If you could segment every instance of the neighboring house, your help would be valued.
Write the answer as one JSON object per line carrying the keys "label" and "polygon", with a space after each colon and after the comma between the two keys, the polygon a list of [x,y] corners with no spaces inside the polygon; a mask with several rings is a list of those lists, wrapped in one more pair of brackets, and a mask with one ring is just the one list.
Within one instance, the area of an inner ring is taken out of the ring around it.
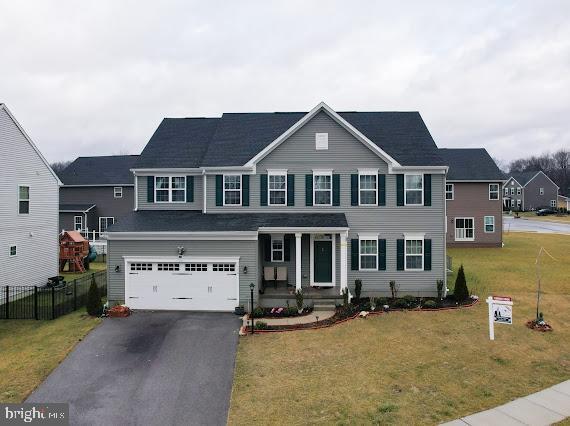
{"label": "neighboring house", "polygon": [[4,159],[0,172],[0,242],[0,286],[15,286],[20,285],[33,286],[46,284],[48,278],[58,275],[58,190],[60,181],[47,162],[29,137],[4,104],[0,104],[0,158]]}
{"label": "neighboring house", "polygon": [[559,194],[557,200],[557,207],[560,209],[564,209],[568,211],[570,211],[570,197],[567,197]]}
{"label": "neighboring house", "polygon": [[[445,176],[447,168],[419,112],[335,112],[322,102],[309,113],[229,113],[217,118],[167,118],[162,121],[134,166],[136,199],[135,210],[108,230],[108,297],[111,303],[124,302],[132,308],[229,311],[240,305],[250,308],[250,285],[254,286],[254,306],[284,306],[287,301],[294,305],[294,291],[302,289],[307,304],[314,300],[341,303],[341,294],[347,288],[354,295],[354,281],[361,278],[363,295],[389,295],[391,279],[395,281],[401,295],[436,296],[438,280],[446,280],[445,215]],[[274,283],[275,273],[284,281]]]}
{"label": "neighboring house", "polygon": [[488,247],[502,247],[502,185],[506,178],[485,149],[441,149],[440,152],[444,160],[449,167],[446,184],[447,216],[447,246]]}
{"label": "neighboring house", "polygon": [[555,208],[557,204],[558,191],[559,187],[542,171],[531,171],[533,172],[511,173],[503,187],[504,209],[526,211],[531,210],[535,210],[546,207]]}
{"label": "neighboring house", "polygon": [[101,232],[105,232],[108,226],[114,223],[121,217],[132,211],[134,207],[134,177],[130,170],[137,159],[137,155],[118,155],[114,156],[88,157],[79,157],[60,173],[60,178],[64,184],[60,189],[59,230],[75,230],[80,231],[91,239],[98,239]]}

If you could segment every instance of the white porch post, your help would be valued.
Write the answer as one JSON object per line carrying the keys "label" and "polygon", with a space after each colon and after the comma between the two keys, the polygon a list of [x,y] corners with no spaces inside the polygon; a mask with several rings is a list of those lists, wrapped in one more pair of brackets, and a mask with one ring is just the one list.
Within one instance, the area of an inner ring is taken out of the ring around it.
{"label": "white porch post", "polygon": [[296,266],[295,280],[296,290],[301,290],[301,281],[302,277],[301,270],[301,241],[302,233],[295,233],[295,240],[296,244],[295,246]]}
{"label": "white porch post", "polygon": [[340,245],[340,290],[341,294],[346,287],[347,289],[347,238],[349,232],[345,231],[340,234],[340,240],[341,238]]}

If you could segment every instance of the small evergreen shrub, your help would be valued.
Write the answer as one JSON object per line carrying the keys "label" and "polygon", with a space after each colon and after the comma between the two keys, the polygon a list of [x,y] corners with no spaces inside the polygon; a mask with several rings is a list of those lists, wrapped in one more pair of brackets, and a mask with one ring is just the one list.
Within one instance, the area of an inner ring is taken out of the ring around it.
{"label": "small evergreen shrub", "polygon": [[455,284],[454,293],[454,297],[456,301],[461,302],[466,301],[469,297],[469,292],[466,281],[463,265],[461,265],[459,269]]}
{"label": "small evergreen shrub", "polygon": [[408,302],[405,300],[401,298],[400,299],[396,299],[393,303],[391,307],[399,309],[404,309],[408,308]]}
{"label": "small evergreen shrub", "polygon": [[414,296],[410,295],[406,295],[401,299],[403,300],[407,303],[408,307],[414,307],[418,305],[418,299]]}
{"label": "small evergreen shrub", "polygon": [[429,309],[433,309],[437,308],[437,303],[433,300],[428,300],[424,302],[423,307]]}
{"label": "small evergreen shrub", "polygon": [[389,303],[388,298],[383,297],[380,297],[376,298],[376,306],[379,308],[383,307],[385,305],[389,305]]}
{"label": "small evergreen shrub", "polygon": [[355,282],[355,296],[357,300],[360,300],[362,288],[362,282],[360,279],[356,279]]}
{"label": "small evergreen shrub", "polygon": [[267,323],[262,321],[257,321],[259,322],[255,323],[255,329],[260,330],[264,330],[268,329],[268,325]]}
{"label": "small evergreen shrub", "polygon": [[300,289],[296,291],[295,296],[296,300],[296,304],[298,311],[301,311],[303,308],[303,303],[304,299],[303,294],[301,289]]}
{"label": "small evergreen shrub", "polygon": [[392,297],[392,299],[396,299],[398,294],[398,287],[395,280],[391,280],[389,283],[390,288]]}
{"label": "small evergreen shrub", "polygon": [[261,318],[263,317],[265,313],[263,308],[258,306],[254,309],[252,314],[254,318]]}
{"label": "small evergreen shrub", "polygon": [[348,298],[348,289],[344,288],[342,292],[343,300],[343,306],[347,307],[349,305]]}
{"label": "small evergreen shrub", "polygon": [[287,310],[288,316],[296,316],[298,313],[297,309],[294,307],[288,307]]}
{"label": "small evergreen shrub", "polygon": [[436,284],[437,286],[437,296],[439,300],[442,300],[443,296],[444,286],[444,281],[442,280],[437,280]]}
{"label": "small evergreen shrub", "polygon": [[101,296],[95,280],[94,275],[88,291],[86,307],[88,315],[97,317],[102,315],[103,310],[103,305],[101,300]]}

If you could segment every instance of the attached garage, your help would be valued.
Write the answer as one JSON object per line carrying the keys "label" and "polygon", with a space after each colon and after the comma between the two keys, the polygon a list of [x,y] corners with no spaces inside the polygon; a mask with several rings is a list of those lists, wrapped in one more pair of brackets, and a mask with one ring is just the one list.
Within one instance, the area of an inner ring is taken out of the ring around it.
{"label": "attached garage", "polygon": [[125,258],[125,302],[131,309],[160,310],[231,311],[239,304],[239,258],[217,258],[213,259],[199,258],[163,258],[159,259],[131,258]]}

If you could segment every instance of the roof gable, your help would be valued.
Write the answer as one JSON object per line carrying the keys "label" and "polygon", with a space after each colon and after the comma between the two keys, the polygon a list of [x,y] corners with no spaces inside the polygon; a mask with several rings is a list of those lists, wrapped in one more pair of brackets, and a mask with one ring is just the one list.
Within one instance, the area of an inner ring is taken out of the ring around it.
{"label": "roof gable", "polygon": [[66,186],[86,186],[121,185],[125,186],[134,184],[134,179],[131,171],[138,157],[137,155],[118,155],[114,156],[79,157],[69,165],[60,173],[60,177]]}
{"label": "roof gable", "polygon": [[447,179],[449,181],[504,181],[506,177],[493,160],[486,150],[482,148],[472,149],[457,149],[441,148],[440,153],[449,168]]}

